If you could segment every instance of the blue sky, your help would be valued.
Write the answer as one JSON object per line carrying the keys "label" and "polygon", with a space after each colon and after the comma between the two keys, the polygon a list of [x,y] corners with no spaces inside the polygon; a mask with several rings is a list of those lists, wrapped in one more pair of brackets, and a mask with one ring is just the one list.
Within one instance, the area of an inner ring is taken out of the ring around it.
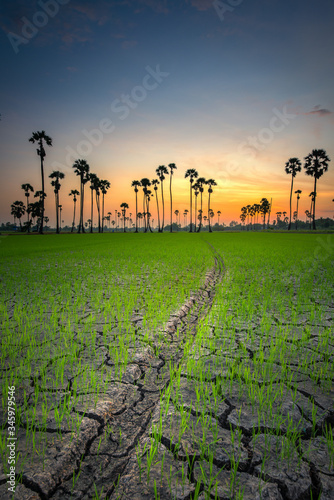
{"label": "blue sky", "polygon": [[[70,151],[78,158],[85,158],[95,174],[112,182],[107,197],[107,210],[114,211],[124,200],[135,208],[131,180],[146,177],[153,178],[158,165],[174,162],[178,167],[173,178],[175,190],[174,207],[184,211],[188,202],[188,182],[183,178],[187,168],[196,168],[201,176],[214,178],[217,183],[212,199],[214,211],[221,210],[224,222],[238,218],[241,206],[257,202],[263,197],[273,198],[273,211],[288,209],[290,179],[284,172],[285,162],[291,157],[303,158],[315,148],[323,148],[333,160],[334,99],[333,26],[334,5],[329,1],[314,2],[263,0],[234,0],[215,2],[203,0],[147,0],[89,1],[61,0],[41,1],[15,0],[0,7],[1,23],[0,46],[4,71],[1,77],[0,167],[5,181],[1,188],[0,221],[10,220],[10,204],[16,200],[25,200],[20,185],[27,181],[40,190],[40,172],[35,148],[28,140],[32,132],[43,129],[53,138],[53,147],[47,151],[45,166],[46,177],[55,169],[65,173],[60,194],[65,222],[71,221],[70,189],[78,188],[78,180],[72,171]],[[330,162],[329,170],[319,182],[317,213],[325,217],[333,215],[334,167]],[[301,210],[309,208],[309,194],[312,190],[312,179],[301,172],[296,179],[296,188],[302,189]],[[48,185],[46,206],[50,221],[54,221],[52,188]],[[126,112],[114,111],[130,95]],[[90,132],[101,127],[102,122],[109,131],[95,135]],[[35,35],[27,39],[27,27],[32,22]],[[78,146],[87,140],[87,133],[92,139],[88,148]],[[155,81],[152,73],[164,74]]]}

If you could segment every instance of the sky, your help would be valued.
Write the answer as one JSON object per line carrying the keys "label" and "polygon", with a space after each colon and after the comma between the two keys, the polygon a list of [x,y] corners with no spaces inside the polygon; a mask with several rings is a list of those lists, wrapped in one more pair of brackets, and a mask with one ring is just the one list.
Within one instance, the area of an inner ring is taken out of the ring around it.
{"label": "sky", "polygon": [[[75,159],[86,159],[92,172],[111,183],[105,202],[105,212],[119,210],[122,202],[129,203],[131,213],[135,213],[135,197],[131,182],[146,177],[154,179],[157,166],[175,163],[177,168],[173,176],[173,211],[189,209],[189,180],[184,178],[187,169],[195,168],[201,177],[217,181],[212,196],[213,212],[221,211],[221,221],[239,220],[241,206],[257,203],[264,197],[272,201],[272,212],[289,211],[290,177],[285,172],[285,163],[293,156],[303,160],[313,149],[324,149],[331,160],[328,170],[318,182],[316,217],[334,217],[334,177],[334,63],[333,1],[327,0],[307,2],[302,0],[136,0],[14,0],[0,4],[2,72],[0,82],[0,141],[1,155],[0,222],[13,221],[9,206],[16,200],[26,201],[21,185],[28,182],[37,190],[41,189],[40,165],[35,145],[28,141],[33,132],[44,130],[54,143],[45,156],[46,209],[51,225],[55,224],[54,194],[48,177],[55,169],[65,173],[60,192],[64,224],[71,224],[73,203],[68,195],[71,189],[79,189],[79,180],[72,167]],[[313,180],[303,169],[295,178],[294,189],[301,189],[300,214],[309,209]],[[165,187],[166,213],[165,222],[169,222],[168,178]],[[86,194],[85,221],[90,217],[89,199]],[[155,205],[151,203],[152,215],[156,218]]]}

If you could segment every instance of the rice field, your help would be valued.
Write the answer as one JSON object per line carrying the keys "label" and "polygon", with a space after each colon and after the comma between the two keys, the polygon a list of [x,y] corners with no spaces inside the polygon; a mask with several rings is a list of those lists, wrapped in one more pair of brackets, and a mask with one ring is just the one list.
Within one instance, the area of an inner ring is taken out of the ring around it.
{"label": "rice field", "polygon": [[[2,405],[0,409],[1,443],[0,498],[55,499],[105,498],[118,499],[326,499],[334,498],[334,460],[333,427],[334,418],[333,261],[334,239],[332,235],[251,233],[173,234],[115,234],[1,237],[1,379]],[[8,492],[9,463],[8,428],[15,417],[15,493]],[[15,387],[15,406],[10,404]]]}

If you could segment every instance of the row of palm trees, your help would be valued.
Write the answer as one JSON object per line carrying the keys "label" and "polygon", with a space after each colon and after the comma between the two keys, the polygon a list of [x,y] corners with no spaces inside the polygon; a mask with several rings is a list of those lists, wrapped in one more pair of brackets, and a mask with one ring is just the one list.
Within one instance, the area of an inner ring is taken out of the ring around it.
{"label": "row of palm trees", "polygon": [[247,224],[248,228],[253,226],[254,223],[257,224],[259,223],[258,219],[260,214],[262,215],[263,219],[263,228],[267,227],[266,226],[266,215],[268,214],[267,226],[269,226],[271,209],[272,205],[272,200],[269,204],[268,198],[262,198],[260,203],[256,203],[252,205],[246,205],[241,208],[241,212],[240,219],[244,225],[247,218]]}
{"label": "row of palm trees", "polygon": [[[330,160],[325,150],[321,149],[315,149],[304,158],[305,162],[304,167],[306,175],[314,177],[314,188],[310,196],[312,197],[311,208],[310,212],[312,221],[312,228],[316,230],[315,217],[315,204],[317,193],[317,181],[328,169],[328,164]],[[294,157],[288,160],[285,165],[285,172],[291,176],[290,203],[290,213],[288,229],[289,231],[291,229],[292,219],[292,200],[294,179],[299,171],[300,173],[302,166],[301,162],[298,158]],[[298,202],[302,191],[298,190],[294,192],[297,194],[297,219],[298,217]]]}

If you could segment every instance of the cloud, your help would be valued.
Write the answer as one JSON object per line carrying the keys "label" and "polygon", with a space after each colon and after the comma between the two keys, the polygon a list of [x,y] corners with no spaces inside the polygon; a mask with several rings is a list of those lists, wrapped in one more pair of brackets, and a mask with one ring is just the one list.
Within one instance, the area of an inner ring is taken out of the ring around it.
{"label": "cloud", "polygon": [[333,114],[333,112],[325,108],[321,108],[320,105],[316,105],[318,106],[314,106],[313,110],[310,111],[303,114],[307,115],[313,115],[324,116]]}

